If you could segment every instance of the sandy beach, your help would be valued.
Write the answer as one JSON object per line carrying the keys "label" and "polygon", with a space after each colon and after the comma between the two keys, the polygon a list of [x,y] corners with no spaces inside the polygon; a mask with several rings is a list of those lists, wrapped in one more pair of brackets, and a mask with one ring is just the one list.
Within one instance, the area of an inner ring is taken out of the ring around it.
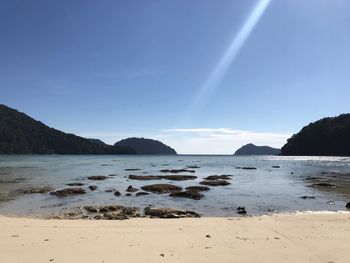
{"label": "sandy beach", "polygon": [[52,220],[6,217],[0,217],[0,262],[141,262],[294,262],[320,262],[331,263],[350,262],[349,244],[350,240],[350,213],[316,213],[282,214],[266,216],[239,218],[164,219],[134,219],[122,221]]}

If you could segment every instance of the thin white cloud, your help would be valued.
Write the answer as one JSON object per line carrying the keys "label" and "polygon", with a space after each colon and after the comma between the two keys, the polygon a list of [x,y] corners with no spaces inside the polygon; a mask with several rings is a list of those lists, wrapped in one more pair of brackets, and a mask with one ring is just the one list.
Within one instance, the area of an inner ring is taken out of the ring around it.
{"label": "thin white cloud", "polygon": [[156,137],[166,143],[174,146],[178,153],[187,154],[191,154],[195,153],[202,154],[232,154],[241,146],[249,143],[253,143],[257,145],[267,145],[279,148],[283,146],[288,138],[291,136],[291,133],[274,133],[258,132],[239,130],[227,128],[197,128],[191,129],[182,128],[178,129],[168,129],[164,130]]}
{"label": "thin white cloud", "polygon": [[76,133],[87,138],[94,138],[99,139],[109,144],[113,144],[122,139],[129,137],[144,137],[159,140],[175,149],[180,154],[232,154],[241,146],[249,143],[253,143],[257,145],[267,145],[273,147],[279,148],[283,146],[288,138],[293,134],[289,133],[275,133],[257,132],[240,130],[228,128],[181,128],[177,129],[165,129],[156,134],[148,133],[126,133],[104,132],[94,132]]}

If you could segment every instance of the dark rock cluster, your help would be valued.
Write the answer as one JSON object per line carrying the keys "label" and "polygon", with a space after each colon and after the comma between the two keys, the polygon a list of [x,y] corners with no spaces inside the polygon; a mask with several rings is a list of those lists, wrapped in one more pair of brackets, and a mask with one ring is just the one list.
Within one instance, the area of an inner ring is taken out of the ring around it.
{"label": "dark rock cluster", "polygon": [[170,195],[172,197],[179,197],[192,199],[197,200],[198,200],[205,196],[197,191],[189,190],[187,190],[185,191],[172,192]]}
{"label": "dark rock cluster", "polygon": [[193,211],[185,210],[180,210],[168,208],[161,208],[145,207],[143,216],[139,207],[127,207],[119,205],[105,205],[103,206],[87,206],[76,208],[70,209],[51,216],[48,218],[55,219],[74,219],[97,220],[123,220],[131,218],[145,217],[158,218],[184,218],[188,217],[197,218],[201,216]]}
{"label": "dark rock cluster", "polygon": [[54,190],[52,187],[30,187],[32,188],[27,188],[18,190],[19,193],[26,194],[46,194]]}
{"label": "dark rock cluster", "polygon": [[150,185],[142,186],[141,189],[147,192],[158,193],[160,194],[165,193],[169,193],[179,191],[183,190],[181,189],[183,188],[174,185],[168,184],[152,184],[154,185]]}
{"label": "dark rock cluster", "polygon": [[183,218],[188,217],[199,218],[200,216],[199,214],[192,211],[184,210],[179,210],[168,208],[160,208],[146,207],[144,210],[145,215],[148,216],[155,218]]}
{"label": "dark rock cluster", "polygon": [[79,195],[84,194],[87,192],[82,188],[64,188],[66,189],[57,190],[49,193],[52,195],[54,195],[58,197],[65,197]]}
{"label": "dark rock cluster", "polygon": [[196,176],[186,175],[129,175],[129,179],[136,180],[159,180],[163,179],[173,181],[180,181],[189,180],[193,180],[197,178]]}
{"label": "dark rock cluster", "polygon": [[191,173],[195,173],[195,170],[185,169],[164,169],[160,170],[160,172],[165,173],[187,173],[185,172]]}
{"label": "dark rock cluster", "polygon": [[88,178],[89,180],[93,180],[98,181],[105,180],[109,177],[105,176],[99,175],[97,176],[89,176]]}
{"label": "dark rock cluster", "polygon": [[201,185],[212,186],[226,186],[231,184],[228,181],[224,180],[205,180],[200,182]]}

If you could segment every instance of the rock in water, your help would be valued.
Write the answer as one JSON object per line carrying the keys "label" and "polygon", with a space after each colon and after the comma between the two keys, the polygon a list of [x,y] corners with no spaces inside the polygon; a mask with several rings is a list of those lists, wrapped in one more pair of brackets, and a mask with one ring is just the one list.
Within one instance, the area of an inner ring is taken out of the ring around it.
{"label": "rock in water", "polygon": [[139,190],[135,188],[130,185],[129,185],[126,191],[129,192],[136,192]]}
{"label": "rock in water", "polygon": [[161,180],[162,178],[161,176],[153,175],[145,175],[147,176],[139,175],[129,175],[129,179],[136,180]]}
{"label": "rock in water", "polygon": [[183,210],[179,210],[168,208],[158,208],[146,207],[144,210],[145,215],[158,218],[183,218],[187,217],[194,218],[199,218],[200,216],[199,214],[194,212],[194,211]]}
{"label": "rock in water", "polygon": [[97,213],[98,211],[98,209],[96,207],[92,206],[84,206],[83,208],[88,212],[93,213]]}
{"label": "rock in water", "polygon": [[203,195],[197,191],[193,191],[187,190],[188,191],[184,191],[174,192],[169,195],[172,197],[176,197],[187,198],[196,200],[200,200],[200,199],[205,196]]}
{"label": "rock in water", "polygon": [[333,188],[337,187],[336,185],[326,182],[318,182],[320,183],[315,183],[310,186],[317,187],[335,187]]}
{"label": "rock in water", "polygon": [[101,180],[105,180],[109,177],[105,176],[101,176],[103,175],[99,176],[91,176],[87,178],[90,180],[95,180],[100,181]]}
{"label": "rock in water", "polygon": [[149,193],[147,192],[140,192],[136,193],[136,196],[149,195]]}
{"label": "rock in water", "polygon": [[68,211],[61,212],[57,215],[52,216],[49,218],[58,219],[87,219],[92,220],[90,219],[99,220],[122,220],[130,218],[140,217],[139,208],[135,207],[126,207],[118,205],[105,205],[103,206],[85,206],[81,208],[74,208]]}
{"label": "rock in water", "polygon": [[216,186],[226,186],[231,184],[225,180],[205,180],[200,182],[201,185]]}
{"label": "rock in water", "polygon": [[172,181],[178,181],[193,180],[197,178],[196,176],[188,175],[164,175],[160,177],[163,179],[164,179]]}
{"label": "rock in water", "polygon": [[220,179],[225,180],[229,180],[231,179],[231,175],[213,175],[209,176],[203,179],[208,180],[218,180]]}
{"label": "rock in water", "polygon": [[302,196],[299,198],[306,199],[315,199],[315,196]]}
{"label": "rock in water", "polygon": [[210,190],[210,188],[205,186],[190,186],[185,188],[187,189],[185,190],[194,191],[200,192],[202,191],[206,191]]}
{"label": "rock in water", "polygon": [[65,197],[78,195],[85,194],[86,192],[84,189],[80,188],[68,188],[60,190],[59,190],[49,193],[52,195],[54,195],[58,197]]}
{"label": "rock in water", "polygon": [[152,184],[154,185],[149,185],[141,187],[141,189],[148,192],[160,193],[169,193],[177,191],[181,191],[182,189],[183,188],[174,185],[168,184]]}
{"label": "rock in water", "polygon": [[164,169],[160,170],[160,172],[165,173],[187,173],[185,172],[191,173],[195,173],[195,170],[183,169]]}
{"label": "rock in water", "polygon": [[187,168],[192,169],[196,169],[201,168],[199,166],[195,165],[190,165],[186,166]]}
{"label": "rock in water", "polygon": [[33,187],[31,188],[19,190],[20,193],[27,194],[36,194],[40,193],[41,194],[45,194],[50,192],[54,190],[53,188],[49,187]]}
{"label": "rock in water", "polygon": [[246,215],[247,213],[245,207],[238,207],[237,209],[237,213],[241,215]]}
{"label": "rock in water", "polygon": [[97,190],[97,186],[93,185],[90,185],[88,188],[92,191],[93,191]]}
{"label": "rock in water", "polygon": [[159,180],[163,179],[173,181],[178,181],[193,180],[197,178],[196,176],[186,175],[129,175],[129,179],[138,180]]}

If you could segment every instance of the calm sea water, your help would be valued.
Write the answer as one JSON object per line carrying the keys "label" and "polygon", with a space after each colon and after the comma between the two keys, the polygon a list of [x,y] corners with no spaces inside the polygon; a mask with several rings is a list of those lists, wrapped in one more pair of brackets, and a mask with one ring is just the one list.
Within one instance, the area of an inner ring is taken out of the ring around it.
{"label": "calm sea water", "polygon": [[[350,201],[350,158],[330,157],[295,157],[261,156],[238,157],[234,156],[62,156],[49,155],[51,156],[0,156],[0,214],[40,216],[45,216],[64,208],[85,205],[114,204],[143,207],[151,205],[158,207],[169,207],[193,210],[205,216],[235,216],[237,206],[245,206],[249,214],[264,214],[272,212],[287,212],[311,210],[315,211],[326,210],[332,211],[345,210],[345,204]],[[131,185],[138,188],[144,185],[159,183],[169,183],[183,187],[198,185],[203,178],[214,174],[228,174],[233,175],[229,186],[211,187],[210,191],[204,192],[205,197],[200,200],[195,200],[171,197],[167,194],[152,194],[145,196],[125,196],[127,187]],[[172,182],[163,180],[157,181],[141,181],[131,180],[127,178],[130,174],[143,175],[160,175],[159,169],[176,169],[183,168],[189,165],[195,165],[199,167],[194,174],[199,178],[190,181]],[[18,189],[42,186],[51,186],[56,189],[65,188],[67,183],[82,182],[88,194],[72,197],[60,198],[47,194],[31,194],[14,196],[12,193]],[[320,181],[328,181],[338,187],[308,187],[314,182],[307,177],[318,177]],[[105,181],[93,181],[87,180],[87,176],[116,174]],[[108,193],[104,191],[111,188],[118,190],[123,194],[117,198],[113,193]],[[254,166],[256,170],[235,169],[244,166]],[[97,185],[98,189],[92,193],[87,187],[91,185]],[[316,197],[313,199],[301,199],[304,195]],[[139,171],[126,171],[126,169],[139,168]],[[281,168],[271,168],[277,165]]]}

